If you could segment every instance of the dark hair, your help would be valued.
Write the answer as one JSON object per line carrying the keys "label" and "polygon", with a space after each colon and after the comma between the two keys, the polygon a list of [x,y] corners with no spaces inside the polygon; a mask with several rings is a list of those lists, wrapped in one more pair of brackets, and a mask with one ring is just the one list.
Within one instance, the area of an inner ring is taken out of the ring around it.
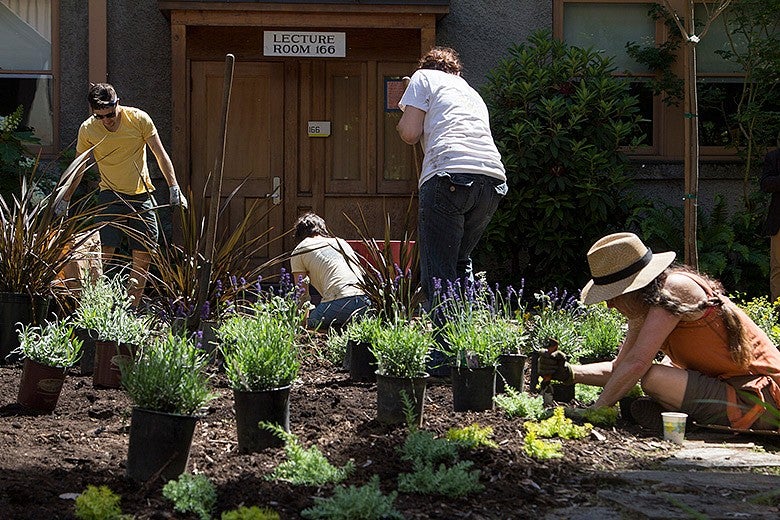
{"label": "dark hair", "polygon": [[424,55],[419,59],[418,69],[430,69],[437,70],[456,75],[462,71],[462,66],[458,54],[454,49],[447,47],[437,47],[432,48]]}
{"label": "dark hair", "polygon": [[93,110],[99,110],[112,107],[116,105],[119,99],[113,86],[107,83],[98,83],[96,84],[90,84],[90,87],[87,98],[90,105]]}
{"label": "dark hair", "polygon": [[[648,285],[639,291],[643,300],[646,304],[659,306],[677,316],[704,310],[710,307],[718,307],[726,327],[728,347],[732,358],[737,364],[743,367],[747,367],[752,357],[751,345],[738,315],[732,307],[734,304],[723,299],[724,288],[720,282],[681,264],[674,264],[665,270]],[[667,276],[675,272],[690,273],[703,280],[711,291],[713,296],[694,304],[685,304],[662,289]]]}
{"label": "dark hair", "polygon": [[299,217],[295,224],[294,238],[299,241],[315,235],[326,236],[326,237],[331,236],[327,229],[324,219],[314,213],[309,212]]}

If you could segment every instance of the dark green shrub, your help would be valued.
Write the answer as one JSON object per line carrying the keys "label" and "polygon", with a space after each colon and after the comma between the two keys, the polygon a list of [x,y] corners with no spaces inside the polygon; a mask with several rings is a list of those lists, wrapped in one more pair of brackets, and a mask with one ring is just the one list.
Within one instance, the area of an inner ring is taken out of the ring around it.
{"label": "dark green shrub", "polygon": [[488,268],[492,277],[500,276],[503,283],[517,283],[522,276],[531,289],[547,287],[580,287],[589,276],[584,254],[595,240],[608,233],[622,228],[634,205],[622,147],[639,145],[639,118],[636,98],[629,95],[627,82],[614,77],[612,60],[592,50],[572,47],[552,38],[548,30],[533,33],[527,43],[510,47],[507,55],[489,75],[483,94],[490,111],[493,134],[505,165],[510,188],[484,236],[477,260],[480,268]]}

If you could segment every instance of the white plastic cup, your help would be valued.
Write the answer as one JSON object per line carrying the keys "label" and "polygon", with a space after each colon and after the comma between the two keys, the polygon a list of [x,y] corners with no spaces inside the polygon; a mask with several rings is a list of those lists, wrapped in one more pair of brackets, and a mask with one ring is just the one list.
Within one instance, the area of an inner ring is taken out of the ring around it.
{"label": "white plastic cup", "polygon": [[687,415],[686,413],[678,412],[662,412],[663,430],[663,439],[678,444],[682,444],[684,439]]}

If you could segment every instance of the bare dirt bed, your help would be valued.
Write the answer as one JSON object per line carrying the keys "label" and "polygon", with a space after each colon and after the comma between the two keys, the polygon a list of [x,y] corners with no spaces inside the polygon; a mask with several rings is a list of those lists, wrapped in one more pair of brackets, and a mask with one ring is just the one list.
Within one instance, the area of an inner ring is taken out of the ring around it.
{"label": "bare dirt bed", "polygon": [[[52,415],[29,416],[15,405],[21,366],[0,366],[0,519],[73,519],[74,502],[59,496],[83,491],[87,485],[106,485],[122,496],[122,510],[138,519],[195,518],[177,514],[161,493],[162,483],[134,484],[124,478],[131,404],[122,390],[93,389],[91,376],[68,375],[57,408]],[[541,463],[526,456],[522,449],[522,419],[508,419],[500,410],[478,413],[453,413],[450,384],[442,380],[429,383],[424,412],[424,428],[442,436],[449,428],[478,424],[492,427],[500,449],[480,449],[464,454],[480,471],[485,491],[472,497],[456,499],[401,493],[395,507],[407,518],[472,518],[476,519],[541,518],[549,510],[575,504],[586,505],[594,501],[594,491],[605,483],[599,470],[637,469],[649,467],[668,455],[665,443],[641,433],[635,426],[622,422],[612,431],[599,430],[607,440],[564,441],[565,458]],[[374,473],[379,475],[385,493],[397,488],[397,475],[411,470],[396,451],[406,437],[406,427],[386,427],[376,422],[375,385],[368,383],[352,383],[345,372],[312,354],[306,361],[291,392],[291,430],[307,446],[316,444],[332,463],[340,466],[352,458],[356,468],[346,484],[364,484]],[[314,496],[329,497],[333,487],[298,487],[264,478],[284,456],[282,449],[266,449],[262,454],[238,454],[231,393],[222,374],[215,374],[217,396],[196,428],[188,471],[207,475],[218,488],[218,513],[242,505],[272,507],[284,518],[298,518],[301,510],[314,505]]]}

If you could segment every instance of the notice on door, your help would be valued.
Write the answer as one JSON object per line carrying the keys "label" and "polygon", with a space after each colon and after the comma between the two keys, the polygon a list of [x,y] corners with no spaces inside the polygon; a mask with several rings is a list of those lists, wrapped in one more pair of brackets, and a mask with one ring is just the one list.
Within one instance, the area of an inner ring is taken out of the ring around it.
{"label": "notice on door", "polygon": [[288,31],[264,31],[264,56],[320,57],[346,57],[346,32],[310,32]]}

